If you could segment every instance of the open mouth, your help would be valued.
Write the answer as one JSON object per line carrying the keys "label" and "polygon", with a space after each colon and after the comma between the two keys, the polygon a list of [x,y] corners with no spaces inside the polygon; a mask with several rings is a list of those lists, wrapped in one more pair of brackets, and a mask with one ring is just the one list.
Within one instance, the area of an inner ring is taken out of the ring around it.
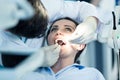
{"label": "open mouth", "polygon": [[62,46],[65,45],[65,44],[66,43],[61,40],[56,40],[56,44],[57,43]]}

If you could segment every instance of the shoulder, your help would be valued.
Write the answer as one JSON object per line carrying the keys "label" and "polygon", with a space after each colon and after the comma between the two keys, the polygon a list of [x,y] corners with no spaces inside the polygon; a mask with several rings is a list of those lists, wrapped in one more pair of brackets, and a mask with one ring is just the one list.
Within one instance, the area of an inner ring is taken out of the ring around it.
{"label": "shoulder", "polygon": [[[98,69],[91,67],[86,67],[78,64],[74,64],[74,65],[78,70],[77,69],[77,74],[79,74],[79,76],[86,78],[86,77],[85,76],[87,76],[88,79],[89,77],[90,79],[88,80],[105,80],[104,76],[103,75]],[[81,76],[81,75],[82,75],[83,76]]]}
{"label": "shoulder", "polygon": [[98,69],[89,67],[85,67],[82,72],[86,72],[85,73],[90,75],[88,76],[93,76],[94,77],[98,80],[105,80],[104,76],[103,75]]}
{"label": "shoulder", "polygon": [[89,72],[98,73],[100,73],[100,71],[95,68],[90,67],[86,67],[82,70]]}
{"label": "shoulder", "polygon": [[94,73],[99,73],[100,71],[95,68],[91,67],[87,67],[79,64],[74,64],[73,66],[77,67],[80,71],[83,71],[89,73],[93,72]]}

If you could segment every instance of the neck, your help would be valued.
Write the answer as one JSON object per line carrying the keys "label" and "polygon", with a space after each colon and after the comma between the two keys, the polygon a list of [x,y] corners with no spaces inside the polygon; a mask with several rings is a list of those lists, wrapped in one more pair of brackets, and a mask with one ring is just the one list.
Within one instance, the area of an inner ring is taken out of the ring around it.
{"label": "neck", "polygon": [[59,58],[56,64],[51,67],[54,72],[55,73],[56,73],[67,66],[68,66],[74,63],[74,57],[73,59],[69,58],[71,59],[63,59]]}

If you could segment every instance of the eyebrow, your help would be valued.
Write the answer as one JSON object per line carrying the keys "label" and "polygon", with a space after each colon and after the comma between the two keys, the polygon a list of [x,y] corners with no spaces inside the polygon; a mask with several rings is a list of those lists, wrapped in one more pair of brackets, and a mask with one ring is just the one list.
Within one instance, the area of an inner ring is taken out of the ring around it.
{"label": "eyebrow", "polygon": [[53,27],[58,27],[58,25],[52,25],[51,29]]}
{"label": "eyebrow", "polygon": [[[70,25],[64,25],[65,27],[69,27],[73,29],[74,30],[77,28]],[[57,28],[58,26],[59,25],[54,25],[50,28],[52,29],[53,28]]]}
{"label": "eyebrow", "polygon": [[70,25],[65,25],[65,27],[69,27],[75,30],[77,28]]}

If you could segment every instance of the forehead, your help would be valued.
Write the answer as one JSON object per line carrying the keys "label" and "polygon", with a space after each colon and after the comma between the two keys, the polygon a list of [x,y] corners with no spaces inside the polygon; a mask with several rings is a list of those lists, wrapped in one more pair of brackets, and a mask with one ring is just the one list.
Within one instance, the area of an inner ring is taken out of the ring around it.
{"label": "forehead", "polygon": [[57,21],[52,25],[68,25],[75,26],[76,27],[75,23],[73,21],[65,19],[62,19]]}

